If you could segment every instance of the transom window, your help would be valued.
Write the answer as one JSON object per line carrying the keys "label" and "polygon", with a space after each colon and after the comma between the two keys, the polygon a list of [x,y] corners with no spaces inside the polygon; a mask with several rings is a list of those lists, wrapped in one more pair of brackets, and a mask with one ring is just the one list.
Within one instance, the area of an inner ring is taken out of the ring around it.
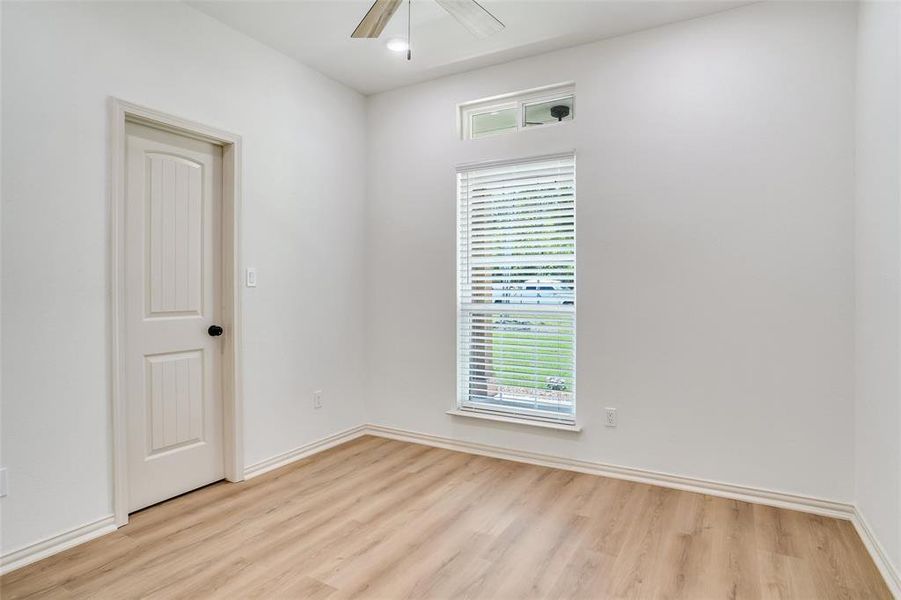
{"label": "transom window", "polygon": [[554,124],[573,120],[575,115],[575,99],[573,84],[551,86],[467,103],[460,106],[461,136],[465,139],[477,139],[500,133],[516,131],[527,128]]}
{"label": "transom window", "polygon": [[572,424],[575,420],[576,243],[575,236],[575,162],[572,154],[458,169],[459,224],[458,229],[458,408]]}

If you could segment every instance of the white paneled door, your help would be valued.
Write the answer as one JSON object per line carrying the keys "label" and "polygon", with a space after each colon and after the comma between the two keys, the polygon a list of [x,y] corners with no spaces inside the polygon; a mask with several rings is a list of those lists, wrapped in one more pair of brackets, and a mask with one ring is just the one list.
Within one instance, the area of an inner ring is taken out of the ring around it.
{"label": "white paneled door", "polygon": [[223,440],[222,355],[222,245],[221,224],[222,198],[222,148],[214,144],[130,122],[126,127],[126,229],[125,238],[126,304],[125,317],[129,512],[133,511],[224,478]]}

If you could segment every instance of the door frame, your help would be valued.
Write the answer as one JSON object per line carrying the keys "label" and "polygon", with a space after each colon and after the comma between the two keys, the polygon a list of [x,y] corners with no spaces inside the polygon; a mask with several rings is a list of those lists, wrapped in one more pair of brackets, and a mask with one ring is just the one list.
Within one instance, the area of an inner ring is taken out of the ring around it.
{"label": "door frame", "polygon": [[125,308],[125,184],[126,122],[133,122],[217,144],[223,148],[222,227],[223,278],[222,283],[222,318],[225,331],[222,366],[223,430],[225,478],[234,483],[244,479],[243,433],[243,348],[240,229],[242,200],[242,139],[239,135],[111,97],[109,133],[110,161],[109,191],[110,249],[109,255],[110,293],[109,311],[111,372],[113,509],[117,528],[128,523],[127,448],[127,394],[124,351],[126,347]]}

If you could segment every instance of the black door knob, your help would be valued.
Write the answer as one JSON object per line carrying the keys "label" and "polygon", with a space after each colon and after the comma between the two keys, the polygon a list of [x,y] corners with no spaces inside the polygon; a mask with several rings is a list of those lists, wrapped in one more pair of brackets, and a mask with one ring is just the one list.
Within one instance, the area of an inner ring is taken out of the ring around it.
{"label": "black door knob", "polygon": [[221,326],[217,325],[211,325],[208,329],[208,334],[214,337],[221,336],[224,330]]}

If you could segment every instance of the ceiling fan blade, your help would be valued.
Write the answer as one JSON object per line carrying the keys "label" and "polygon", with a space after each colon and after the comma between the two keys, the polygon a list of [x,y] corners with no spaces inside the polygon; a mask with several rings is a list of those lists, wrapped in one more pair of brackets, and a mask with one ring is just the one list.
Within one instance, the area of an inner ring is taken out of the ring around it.
{"label": "ceiling fan blade", "polygon": [[375,0],[371,7],[352,34],[351,38],[377,38],[381,33],[393,15],[401,4],[402,0]]}
{"label": "ceiling fan blade", "polygon": [[435,0],[440,5],[474,35],[480,38],[484,38],[494,34],[504,29],[503,23],[474,0]]}

